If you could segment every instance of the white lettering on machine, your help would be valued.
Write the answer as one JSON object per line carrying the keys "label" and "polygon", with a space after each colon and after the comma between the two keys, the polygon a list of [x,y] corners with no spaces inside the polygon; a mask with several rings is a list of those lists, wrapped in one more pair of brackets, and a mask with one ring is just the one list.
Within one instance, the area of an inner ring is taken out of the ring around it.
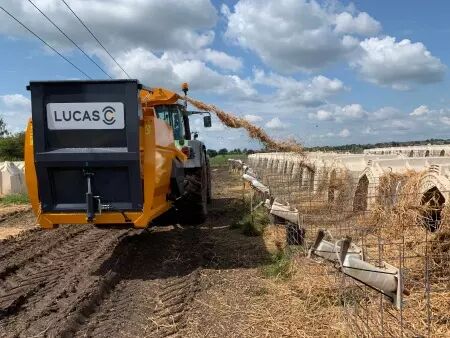
{"label": "white lettering on machine", "polygon": [[124,104],[120,102],[81,102],[77,103],[47,103],[47,125],[50,130],[69,130],[92,129],[123,129],[125,125],[124,108]]}

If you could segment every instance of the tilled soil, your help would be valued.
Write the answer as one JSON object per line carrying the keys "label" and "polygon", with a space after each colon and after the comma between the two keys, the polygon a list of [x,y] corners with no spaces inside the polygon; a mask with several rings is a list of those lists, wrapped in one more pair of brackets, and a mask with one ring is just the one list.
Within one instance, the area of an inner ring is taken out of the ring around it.
{"label": "tilled soil", "polygon": [[13,227],[22,221],[26,231],[15,237],[0,242],[0,337],[145,337],[192,336],[190,314],[195,313],[196,295],[208,289],[208,283],[203,283],[203,271],[241,268],[258,264],[265,259],[259,240],[245,238],[245,244],[232,247],[223,244],[221,239],[238,241],[243,236],[227,228],[234,216],[226,206],[238,197],[226,192],[229,187],[226,170],[221,169],[213,173],[217,186],[208,221],[202,227],[183,227],[179,225],[168,225],[140,231],[126,228],[99,228],[87,225],[66,225],[53,230],[32,229],[33,218],[28,210],[3,221],[6,229],[9,221]]}
{"label": "tilled soil", "polygon": [[327,276],[317,264],[301,261],[298,266],[304,269],[299,278],[284,282],[270,278],[263,272],[268,263],[278,240],[267,231],[263,237],[245,237],[239,229],[231,230],[230,226],[242,213],[242,183],[237,175],[229,175],[226,169],[213,169],[213,199],[207,221],[200,227],[186,227],[176,224],[153,227],[147,230],[137,230],[120,227],[101,228],[88,225],[69,225],[50,230],[41,230],[34,227],[34,217],[28,209],[6,215],[0,225],[1,229],[22,228],[21,233],[0,242],[0,337],[246,337],[307,337],[348,336],[336,314],[339,303],[329,296]]}
{"label": "tilled soil", "polygon": [[13,337],[67,336],[122,337],[166,336],[177,333],[182,327],[186,305],[190,303],[196,290],[203,250],[199,238],[201,230],[191,227],[169,226],[159,227],[152,231],[141,231],[126,229],[102,229],[89,226],[71,225],[48,231],[31,231],[19,237],[2,243],[0,257],[0,336]]}
{"label": "tilled soil", "polygon": [[28,205],[13,205],[9,206],[0,206],[0,241],[6,239],[10,237],[19,235],[21,233],[29,230],[35,228],[34,221],[35,217],[31,211],[31,207]]}

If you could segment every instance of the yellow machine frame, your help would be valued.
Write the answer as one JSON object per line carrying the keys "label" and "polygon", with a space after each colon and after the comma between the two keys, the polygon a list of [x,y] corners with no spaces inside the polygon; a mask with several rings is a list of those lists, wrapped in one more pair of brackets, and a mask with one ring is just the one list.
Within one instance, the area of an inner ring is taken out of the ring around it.
{"label": "yellow machine frame", "polygon": [[144,202],[142,211],[135,212],[105,212],[95,215],[93,222],[88,222],[84,212],[78,212],[46,213],[42,212],[38,192],[38,184],[35,167],[33,141],[33,127],[31,119],[28,123],[25,136],[25,174],[29,197],[34,212],[37,218],[37,223],[43,228],[52,228],[58,224],[130,224],[137,228],[146,228],[151,221],[171,208],[173,202],[167,201],[167,195],[170,191],[170,179],[173,159],[177,159],[183,162],[188,158],[175,146],[172,128],[164,121],[157,118],[153,107],[162,104],[175,104],[181,98],[178,94],[162,88],[156,88],[151,90],[144,89],[140,91],[139,96],[142,108],[142,115],[139,128],[141,163],[141,176],[144,182]]}

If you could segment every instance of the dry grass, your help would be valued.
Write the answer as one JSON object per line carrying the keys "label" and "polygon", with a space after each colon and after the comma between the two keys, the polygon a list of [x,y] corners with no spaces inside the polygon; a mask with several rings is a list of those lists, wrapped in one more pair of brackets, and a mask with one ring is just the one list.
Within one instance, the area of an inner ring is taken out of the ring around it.
{"label": "dry grass", "polygon": [[[369,211],[353,211],[357,181],[347,172],[340,172],[335,168],[326,168],[323,174],[329,179],[317,182],[315,193],[292,191],[291,185],[280,186],[289,180],[278,178],[277,192],[286,195],[285,199],[290,200],[295,197],[297,206],[304,217],[308,244],[313,241],[319,228],[328,229],[336,239],[348,235],[353,238],[353,242],[362,248],[372,264],[378,265],[379,261],[385,261],[397,267],[403,267],[405,287],[410,291],[410,295],[404,297],[405,305],[401,316],[389,301],[380,299],[380,295],[347,277],[340,293],[340,299],[345,306],[339,307],[339,313],[345,311],[352,322],[347,324],[354,335],[367,336],[378,336],[383,335],[400,336],[402,331],[407,336],[429,334],[434,337],[450,337],[450,227],[450,204],[444,204],[441,213],[442,218],[437,231],[432,233],[429,223],[430,213],[436,210],[437,196],[426,202],[420,188],[420,182],[424,172],[408,171],[404,173],[387,173],[378,178],[377,186],[370,185],[368,190]],[[309,283],[314,283],[310,278],[311,271],[306,262],[300,259],[294,279],[297,274],[306,281],[306,285],[301,284],[305,289]],[[332,299],[340,292],[335,293],[336,281],[330,278],[325,281],[330,289],[326,296]],[[331,190],[334,194],[334,199],[327,199]],[[330,180],[330,174],[334,169],[337,174]],[[329,277],[330,273],[323,270],[322,273]]]}
{"label": "dry grass", "polygon": [[[271,301],[271,313],[276,313],[279,321],[291,323],[287,327],[296,328],[296,332],[292,331],[287,335],[303,337],[328,337],[332,336],[347,337],[351,335],[345,316],[346,311],[343,305],[340,291],[341,279],[337,277],[336,270],[329,265],[320,261],[316,261],[306,258],[302,247],[293,248],[286,245],[286,230],[284,226],[272,226],[266,229],[264,236],[264,241],[268,250],[275,257],[275,261],[268,265],[273,273],[278,271],[279,275],[269,274],[270,280],[270,290],[276,290],[273,294]],[[298,323],[302,323],[302,329],[298,330]],[[267,275],[267,270],[262,271]]]}
{"label": "dry grass", "polygon": [[[335,270],[328,265],[294,254],[289,257],[289,276],[267,276],[264,269],[274,262],[268,262],[266,266],[257,266],[246,269],[218,270],[203,270],[200,284],[209,286],[195,298],[196,305],[195,310],[190,317],[188,325],[190,337],[346,337],[353,336],[345,319],[345,312],[339,290],[342,281],[336,278]],[[262,236],[264,247],[251,249],[247,247],[250,260],[257,251],[263,250],[275,255],[282,248],[286,248],[284,227],[270,225]],[[242,236],[238,242],[232,242],[236,251],[243,250],[243,239],[250,240],[250,238]],[[232,241],[236,233],[220,241],[225,242]],[[214,314],[217,319],[213,324],[210,320]],[[221,250],[215,249],[220,261]]]}

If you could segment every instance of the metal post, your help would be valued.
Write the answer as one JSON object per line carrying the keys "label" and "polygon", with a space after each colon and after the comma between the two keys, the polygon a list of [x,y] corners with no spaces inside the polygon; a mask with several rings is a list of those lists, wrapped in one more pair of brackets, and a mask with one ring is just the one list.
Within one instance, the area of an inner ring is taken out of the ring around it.
{"label": "metal post", "polygon": [[426,298],[427,314],[427,337],[431,337],[431,313],[430,294],[431,288],[430,288],[429,267],[429,263],[428,242],[428,230],[425,231],[426,235],[425,257],[425,294]]}
{"label": "metal post", "polygon": [[[403,337],[403,305],[402,307],[403,299],[403,293],[400,293],[400,337]],[[403,281],[403,266],[402,247],[403,245],[401,244],[400,243],[399,254],[399,276]],[[403,237],[403,243],[404,245],[404,235]]]}
{"label": "metal post", "polygon": [[252,225],[254,223],[253,206],[253,189],[250,189],[250,207],[251,221]]}
{"label": "metal post", "polygon": [[[381,334],[384,338],[384,317],[383,298],[383,294],[380,294],[380,307],[381,325]],[[379,266],[381,266],[382,258],[382,252],[383,248],[382,246],[380,234],[378,234],[378,242],[379,258]]]}

